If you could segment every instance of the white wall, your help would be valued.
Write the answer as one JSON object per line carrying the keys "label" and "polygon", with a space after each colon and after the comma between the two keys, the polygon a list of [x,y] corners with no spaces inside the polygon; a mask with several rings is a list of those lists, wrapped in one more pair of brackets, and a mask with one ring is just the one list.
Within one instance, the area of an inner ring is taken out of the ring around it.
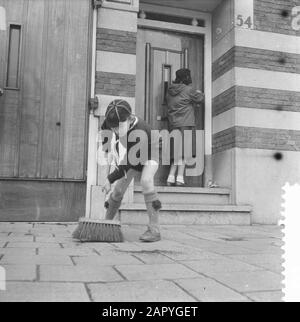
{"label": "white wall", "polygon": [[286,151],[281,152],[284,158],[279,161],[275,160],[274,155],[277,151],[265,150],[243,149],[236,148],[236,153],[237,157],[236,162],[236,181],[237,185],[236,194],[236,202],[239,204],[249,204],[253,206],[252,222],[260,224],[276,224],[280,218],[283,192],[282,187],[288,182],[292,184],[296,183],[300,183],[300,152]]}

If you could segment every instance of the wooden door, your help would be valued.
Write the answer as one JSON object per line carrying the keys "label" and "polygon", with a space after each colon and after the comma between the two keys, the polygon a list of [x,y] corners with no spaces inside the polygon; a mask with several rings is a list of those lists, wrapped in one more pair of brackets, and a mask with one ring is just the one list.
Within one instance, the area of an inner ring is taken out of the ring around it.
{"label": "wooden door", "polygon": [[[0,219],[27,220],[41,218],[45,220],[60,220],[71,219],[84,213],[84,205],[86,170],[86,150],[87,108],[89,77],[90,34],[91,0],[0,0],[0,6],[5,13],[5,30],[0,31],[0,86],[3,90],[3,94],[0,98],[0,193],[2,197],[0,205]],[[13,207],[18,209],[7,217],[7,210]],[[46,200],[48,195],[52,201]],[[74,215],[74,208],[78,209]]]}
{"label": "wooden door", "polygon": [[[194,87],[203,91],[203,75],[204,77],[203,55],[204,45],[203,38],[181,33],[143,29],[139,29],[138,34],[137,57],[138,62],[137,67],[136,112],[139,116],[147,120],[154,130],[168,129],[167,108],[165,97],[169,84],[175,80],[175,74],[178,69],[183,68],[187,68],[191,69],[193,82]],[[161,166],[156,176],[156,185],[165,185],[169,171],[169,166]],[[204,130],[204,108],[195,110],[196,121],[198,130]],[[187,177],[186,182],[187,186],[202,186],[202,176],[197,177]]]}

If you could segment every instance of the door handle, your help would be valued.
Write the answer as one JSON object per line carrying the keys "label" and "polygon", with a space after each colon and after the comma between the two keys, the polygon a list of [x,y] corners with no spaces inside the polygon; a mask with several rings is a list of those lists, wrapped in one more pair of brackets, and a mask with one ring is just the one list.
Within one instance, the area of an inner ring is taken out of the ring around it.
{"label": "door handle", "polygon": [[4,91],[1,87],[0,89],[0,96],[3,96],[4,92]]}

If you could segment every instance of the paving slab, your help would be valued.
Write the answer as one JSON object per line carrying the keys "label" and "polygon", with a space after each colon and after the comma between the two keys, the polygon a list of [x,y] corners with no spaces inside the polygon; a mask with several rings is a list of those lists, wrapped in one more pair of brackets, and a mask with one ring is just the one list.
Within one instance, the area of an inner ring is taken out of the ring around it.
{"label": "paving slab", "polygon": [[2,267],[4,267],[6,271],[6,280],[9,281],[32,281],[36,279],[37,275],[37,270],[36,265],[2,265]]}
{"label": "paving slab", "polygon": [[204,302],[248,302],[250,301],[247,297],[240,294],[227,287],[220,284],[208,278],[197,278],[193,279],[178,279],[174,281],[188,292],[198,299],[199,301]]}
{"label": "paving slab", "polygon": [[143,262],[146,264],[158,264],[173,263],[175,262],[166,256],[157,252],[148,252],[142,251],[140,252],[131,252],[131,254],[138,258]]}
{"label": "paving slab", "polygon": [[61,301],[81,300],[90,300],[89,294],[97,301],[138,301],[142,299],[149,302],[162,301],[172,301],[176,302],[193,301],[277,301],[280,297],[282,288],[280,271],[282,270],[281,249],[282,241],[278,237],[280,230],[271,226],[248,227],[226,226],[198,226],[174,225],[162,226],[163,240],[157,243],[141,243],[137,238],[145,231],[145,226],[123,226],[126,242],[122,243],[82,243],[72,239],[72,233],[78,224],[33,223],[0,223],[0,265],[5,266],[10,286],[15,284],[16,295],[10,289],[4,300],[37,301],[44,299],[39,292],[43,293],[46,300]]}
{"label": "paving slab", "polygon": [[134,251],[143,251],[143,249],[139,244],[135,243],[128,242],[124,242],[124,243],[115,244],[115,250],[113,250],[117,252],[122,251],[129,251],[127,252]]}
{"label": "paving slab", "polygon": [[219,272],[231,272],[248,271],[252,271],[263,270],[263,268],[260,268],[240,261],[224,258],[220,259],[206,259],[204,262],[203,260],[199,261],[183,261],[182,263],[192,269],[200,273]]}
{"label": "paving slab", "polygon": [[36,255],[36,248],[0,248],[0,255],[10,254],[18,256],[31,256]]}
{"label": "paving slab", "polygon": [[[74,248],[68,247],[70,248],[62,248],[58,249],[54,248],[40,248],[38,249],[38,253],[39,255],[52,256],[62,255],[69,256],[88,256],[95,255],[95,251],[94,253],[93,249],[85,248],[84,249],[80,248],[72,247]],[[1,254],[1,249],[0,252]]]}
{"label": "paving slab", "polygon": [[47,256],[48,255],[33,255],[29,256],[22,254],[6,254],[0,259],[0,264],[20,264],[18,265],[27,264],[35,264],[39,265],[43,264],[48,265],[73,265],[73,264],[70,257],[65,255],[59,255],[55,256],[51,255]]}
{"label": "paving slab", "polygon": [[12,248],[16,248],[14,247],[21,248],[56,248],[60,248],[62,247],[58,244],[60,243],[46,243],[28,242],[12,242],[8,241],[8,245],[5,247]]}
{"label": "paving slab", "polygon": [[222,255],[236,255],[251,254],[255,254],[257,253],[256,250],[251,249],[241,246],[237,246],[226,244],[222,244],[211,247],[206,247],[205,249],[214,253]]}
{"label": "paving slab", "polygon": [[210,259],[221,260],[225,257],[208,251],[203,251],[198,249],[192,248],[186,248],[182,247],[174,251],[167,251],[163,252],[163,254],[172,259],[177,261],[194,260],[205,260]]}
{"label": "paving slab", "polygon": [[0,302],[88,302],[89,298],[86,290],[84,284],[68,283],[50,283],[12,282],[7,282],[7,290],[3,292],[0,292]]}
{"label": "paving slab", "polygon": [[247,272],[238,272],[230,273],[210,272],[206,273],[207,276],[212,278],[221,283],[239,292],[247,293],[245,292],[264,291],[280,290],[283,288],[281,275],[267,271],[257,271],[251,272]]}
{"label": "paving slab", "polygon": [[72,237],[63,237],[59,236],[55,237],[51,236],[52,237],[42,236],[37,236],[36,238],[35,236],[35,241],[39,243],[72,243]]}
{"label": "paving slab", "polygon": [[143,264],[145,265],[120,265],[116,266],[117,270],[124,276],[129,280],[145,280],[168,279],[185,278],[189,278],[198,277],[199,275],[191,270],[180,264],[157,264],[149,265]]}
{"label": "paving slab", "polygon": [[29,231],[32,227],[32,224],[30,223],[19,223],[21,222],[15,223],[11,223],[1,222],[0,225],[0,232],[25,232]]}
{"label": "paving slab", "polygon": [[24,236],[26,235],[20,236],[16,236],[10,235],[6,237],[1,237],[0,235],[0,242],[6,241],[7,242],[33,242],[34,240],[34,236]]}
{"label": "paving slab", "polygon": [[112,268],[114,267],[106,266],[99,267],[93,266],[57,266],[52,266],[40,265],[40,281],[51,281],[60,282],[58,281],[67,282],[90,282],[88,283],[97,282],[103,282],[122,281],[124,280],[119,273]]}
{"label": "paving slab", "polygon": [[82,243],[75,241],[70,241],[72,242],[63,243],[61,244],[63,248],[68,248],[87,249],[94,249],[100,252],[107,251],[112,251],[117,248],[112,244],[106,243]]}
{"label": "paving slab", "polygon": [[134,281],[118,283],[96,284],[88,285],[93,299],[97,302],[141,302],[139,301],[148,302],[195,302],[194,298],[185,292],[179,287],[171,281],[157,280],[155,281]]}
{"label": "paving slab", "polygon": [[260,292],[246,293],[247,297],[251,298],[253,301],[258,302],[283,302],[284,294],[283,292],[279,291],[273,291],[271,292]]}
{"label": "paving slab", "polygon": [[73,257],[73,259],[76,265],[93,266],[97,267],[106,266],[120,265],[122,264],[126,265],[139,264],[143,264],[141,261],[134,257],[129,254],[104,254],[100,256],[96,254],[94,255],[83,257]]}
{"label": "paving slab", "polygon": [[269,270],[275,272],[282,272],[283,268],[283,259],[281,254],[276,255],[272,254],[258,254],[254,255],[237,255],[229,256],[230,258],[248,263],[261,268]]}

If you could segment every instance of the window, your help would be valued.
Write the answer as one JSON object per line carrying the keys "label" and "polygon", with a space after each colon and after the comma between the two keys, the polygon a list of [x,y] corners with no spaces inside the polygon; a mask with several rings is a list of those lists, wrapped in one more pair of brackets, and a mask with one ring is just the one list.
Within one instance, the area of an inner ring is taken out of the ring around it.
{"label": "window", "polygon": [[162,94],[163,92],[162,104],[165,105],[167,104],[167,94],[169,87],[170,83],[171,85],[172,69],[171,71],[172,66],[170,65],[164,64],[163,67],[163,78],[162,87],[163,85]]}
{"label": "window", "polygon": [[19,25],[11,24],[9,28],[9,39],[8,54],[7,69],[6,88],[13,89],[18,89],[19,87],[19,73],[20,57],[21,35],[21,26]]}

